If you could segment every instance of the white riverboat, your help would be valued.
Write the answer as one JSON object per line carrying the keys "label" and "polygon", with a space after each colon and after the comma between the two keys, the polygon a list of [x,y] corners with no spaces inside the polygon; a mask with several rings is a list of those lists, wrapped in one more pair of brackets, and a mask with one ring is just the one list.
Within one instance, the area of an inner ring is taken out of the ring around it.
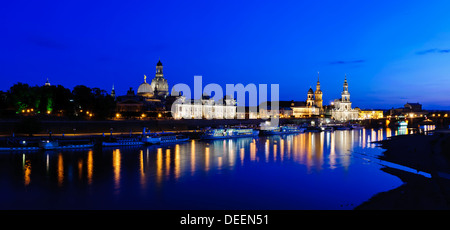
{"label": "white riverboat", "polygon": [[102,144],[103,147],[122,146],[129,146],[138,145],[142,145],[145,143],[139,139],[141,138],[135,138],[131,137],[129,138],[113,138],[109,140],[103,141]]}
{"label": "white riverboat", "polygon": [[143,142],[146,144],[164,144],[171,143],[184,142],[189,140],[189,137],[182,135],[174,133],[169,133],[165,132],[157,133],[147,132],[145,128],[141,139],[142,143]]}
{"label": "white riverboat", "polygon": [[226,129],[214,129],[206,130],[202,136],[201,135],[201,139],[205,140],[224,139],[232,138],[247,137],[251,137],[258,136],[259,132],[260,131],[248,128],[230,128]]}

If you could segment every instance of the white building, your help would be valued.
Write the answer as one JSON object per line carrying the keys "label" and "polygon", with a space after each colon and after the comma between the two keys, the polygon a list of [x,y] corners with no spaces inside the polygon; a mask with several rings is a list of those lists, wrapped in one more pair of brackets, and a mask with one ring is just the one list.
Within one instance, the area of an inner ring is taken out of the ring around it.
{"label": "white building", "polygon": [[[296,118],[307,118],[320,115],[320,108],[316,107],[315,103],[314,92],[311,87],[307,93],[307,101],[302,104],[297,103],[297,104],[292,106],[292,115]],[[319,91],[321,86],[317,86]],[[320,90],[320,96],[321,97],[322,93]],[[319,81],[316,83],[319,85]],[[320,102],[322,99],[320,98]]]}
{"label": "white building", "polygon": [[345,78],[343,86],[343,91],[341,94],[341,99],[338,99],[334,100],[334,109],[332,109],[332,116],[335,120],[340,121],[357,120],[358,118],[358,111],[354,109],[351,108],[350,94],[348,90],[348,85],[346,77]]}
{"label": "white building", "polygon": [[211,98],[205,96],[199,100],[192,100],[188,101],[184,96],[180,96],[177,101],[174,105],[174,109],[172,112],[172,117],[175,119],[203,119],[236,119],[236,100],[226,97],[224,99],[217,101]]}

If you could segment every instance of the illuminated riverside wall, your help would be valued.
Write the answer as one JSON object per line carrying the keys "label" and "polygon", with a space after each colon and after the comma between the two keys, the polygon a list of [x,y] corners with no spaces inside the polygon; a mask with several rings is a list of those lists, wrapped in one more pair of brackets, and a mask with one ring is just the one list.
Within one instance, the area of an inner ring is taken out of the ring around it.
{"label": "illuminated riverside wall", "polygon": [[[204,119],[200,120],[195,119],[183,120],[149,119],[147,120],[127,120],[117,121],[113,120],[107,121],[38,121],[39,128],[39,132],[32,132],[35,133],[47,134],[49,130],[54,134],[59,134],[63,133],[68,135],[72,134],[89,133],[105,133],[105,135],[111,132],[111,128],[114,133],[122,133],[126,134],[130,132],[141,132],[145,126],[152,131],[166,131],[189,130],[201,129],[207,127],[213,127],[237,125],[249,125],[258,128],[260,123],[267,120],[261,119],[231,119],[209,120]],[[393,117],[389,118],[386,117],[381,119],[369,119],[357,121],[368,128],[391,127],[395,127],[397,121],[403,120],[408,121],[408,127],[418,127],[424,121],[424,117],[419,117],[397,118]],[[0,120],[0,135],[25,134],[29,134],[24,132],[19,132],[18,127],[21,121],[19,120]],[[448,128],[450,124],[450,115],[445,116],[445,112],[440,113],[433,113],[427,118],[436,125],[436,128]],[[319,125],[318,118],[301,119],[287,118],[280,118],[280,124],[292,123],[297,124],[301,124],[305,123],[310,124],[312,120]]]}
{"label": "illuminated riverside wall", "polygon": [[[252,119],[248,120],[234,119],[206,120],[198,120],[194,119],[186,120],[162,120],[136,120],[114,121],[36,121],[36,126],[39,126],[39,132],[32,132],[35,133],[47,134],[49,130],[54,134],[59,134],[63,133],[68,135],[72,134],[89,133],[105,133],[105,135],[111,132],[118,133],[141,132],[145,126],[152,131],[167,131],[190,130],[201,129],[207,127],[212,127],[238,125],[249,125],[257,127],[265,120],[259,119]],[[28,134],[28,133],[19,130],[20,120],[0,121],[0,134],[6,135],[19,134],[19,133]]]}

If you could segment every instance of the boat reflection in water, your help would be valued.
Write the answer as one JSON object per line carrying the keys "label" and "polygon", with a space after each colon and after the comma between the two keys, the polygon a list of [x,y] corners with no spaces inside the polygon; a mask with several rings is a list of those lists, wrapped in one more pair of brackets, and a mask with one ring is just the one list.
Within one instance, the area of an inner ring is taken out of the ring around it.
{"label": "boat reflection in water", "polygon": [[[380,170],[381,166],[375,162],[364,159],[357,154],[361,152],[375,156],[383,151],[372,142],[385,139],[395,135],[404,134],[403,130],[387,129],[336,130],[332,132],[311,132],[289,135],[259,136],[204,141],[194,140],[170,145],[128,146],[101,149],[59,150],[43,152],[29,152],[0,155],[0,166],[8,176],[2,175],[0,182],[7,193],[0,198],[0,208],[5,209],[183,209],[351,209],[378,193],[392,189],[402,184],[399,179]],[[434,127],[426,127],[428,131]]]}

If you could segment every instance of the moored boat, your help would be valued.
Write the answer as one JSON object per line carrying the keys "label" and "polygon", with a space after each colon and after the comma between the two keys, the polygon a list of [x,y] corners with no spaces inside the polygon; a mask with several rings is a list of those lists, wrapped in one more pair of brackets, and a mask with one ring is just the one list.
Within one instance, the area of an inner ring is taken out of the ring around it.
{"label": "moored boat", "polygon": [[258,135],[260,131],[249,128],[236,128],[238,129],[233,128],[230,128],[226,129],[214,129],[206,130],[201,137],[201,139],[205,140],[224,139],[232,138],[247,137],[253,137]]}
{"label": "moored boat", "polygon": [[34,151],[39,150],[42,148],[36,147],[20,147],[14,146],[16,147],[0,147],[0,151]]}
{"label": "moored boat", "polygon": [[103,147],[120,146],[127,146],[138,145],[142,145],[145,143],[139,139],[141,138],[135,138],[131,137],[129,138],[112,138],[109,140],[101,142]]}
{"label": "moored boat", "polygon": [[160,142],[161,144],[168,143],[172,143],[188,141],[189,139],[189,137],[182,135],[161,135],[160,137],[161,141]]}
{"label": "moored boat", "polygon": [[141,138],[142,142],[144,142],[146,144],[160,144],[161,142],[161,137],[156,134],[143,134],[143,137]]}
{"label": "moored boat", "polygon": [[64,149],[69,149],[86,148],[90,148],[94,146],[94,145],[90,143],[82,144],[75,144],[59,145],[59,142],[57,141],[53,141],[47,140],[39,143],[39,148],[43,149],[44,150],[52,150],[59,149],[57,150]]}
{"label": "moored boat", "polygon": [[188,141],[189,137],[182,135],[174,133],[169,133],[171,132],[166,133],[162,132],[163,133],[153,133],[149,132],[145,129],[144,128],[142,136],[141,141],[146,144],[159,144],[172,143]]}
{"label": "moored boat", "polygon": [[280,126],[276,127],[262,127],[260,130],[260,134],[263,135],[279,135],[290,134],[301,133],[305,132],[306,128],[303,128],[295,126]]}
{"label": "moored boat", "polygon": [[350,125],[351,129],[364,129],[364,127],[359,124],[352,124]]}

